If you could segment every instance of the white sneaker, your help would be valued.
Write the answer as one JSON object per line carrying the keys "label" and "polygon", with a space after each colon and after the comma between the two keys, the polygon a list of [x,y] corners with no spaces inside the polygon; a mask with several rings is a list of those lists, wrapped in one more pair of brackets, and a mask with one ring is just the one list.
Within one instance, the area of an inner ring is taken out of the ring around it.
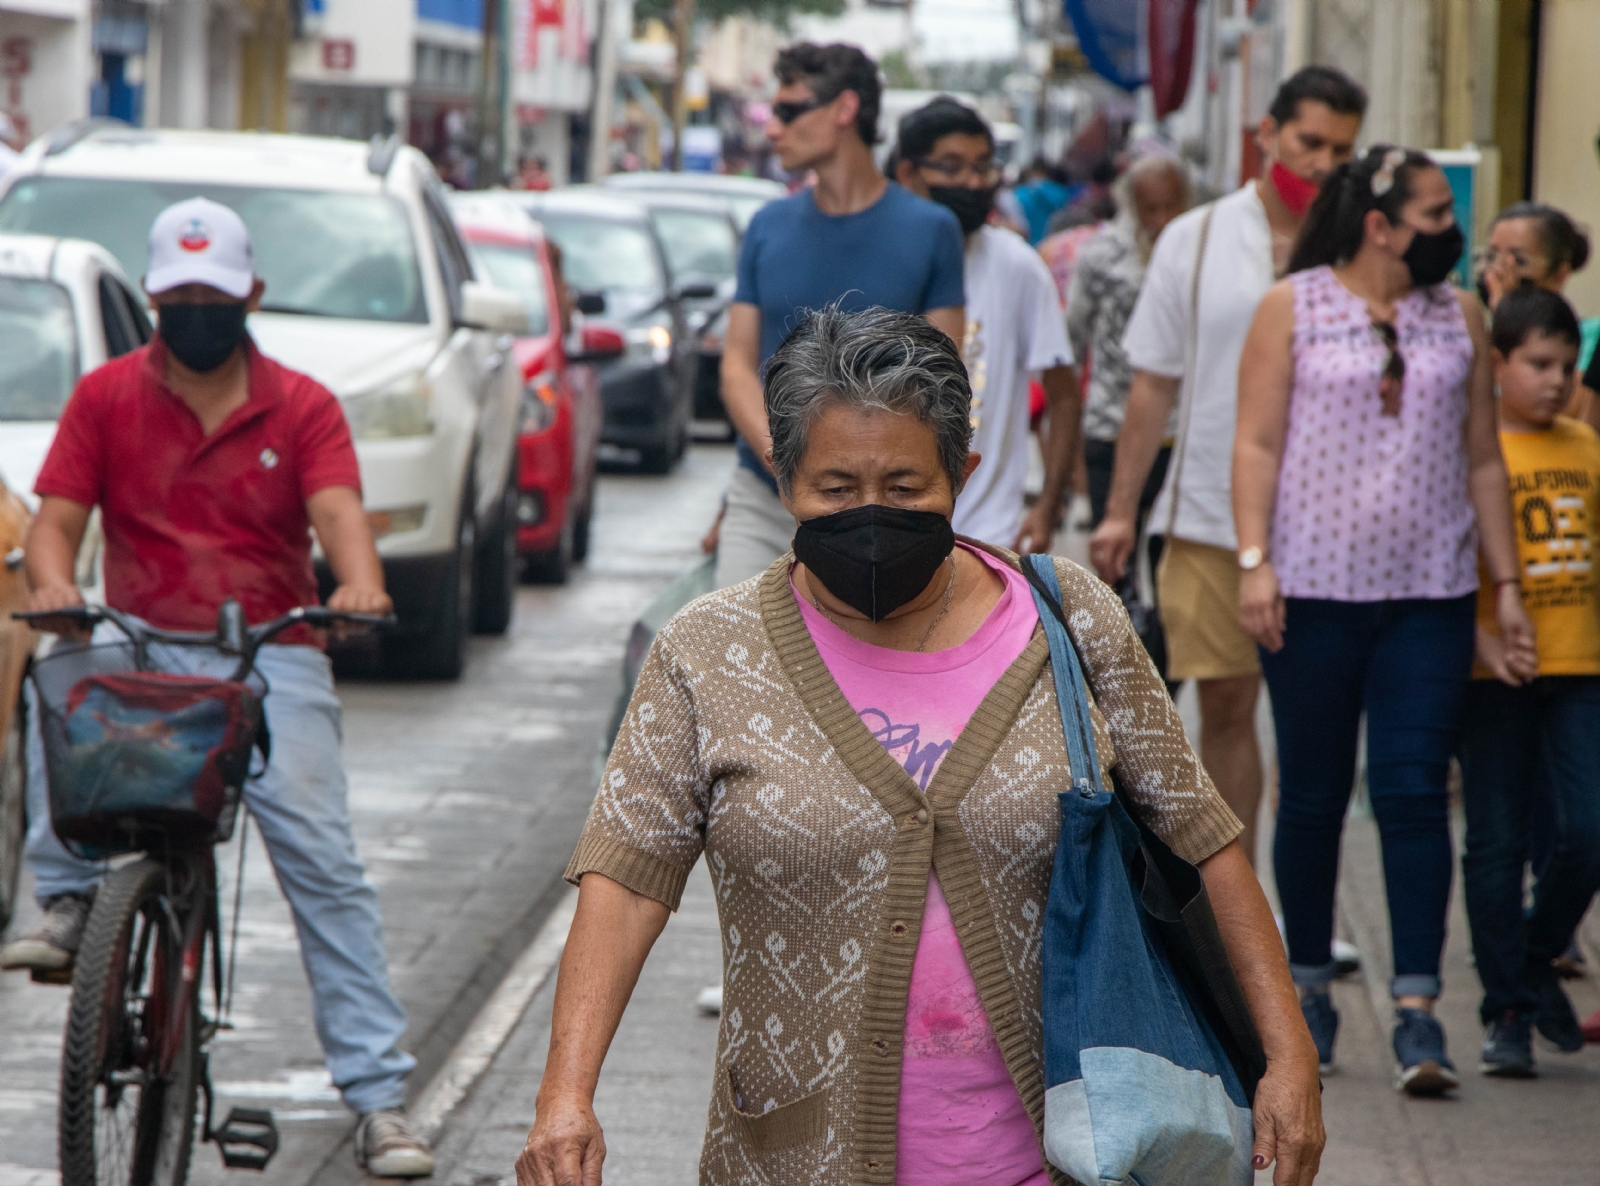
{"label": "white sneaker", "polygon": [[361,1116],[355,1133],[354,1148],[357,1163],[371,1176],[381,1178],[414,1178],[430,1176],[434,1172],[435,1162],[427,1142],[413,1131],[400,1108],[374,1110]]}
{"label": "white sneaker", "polygon": [[703,1016],[719,1016],[722,1008],[722,986],[720,984],[704,988],[696,997],[696,1007]]}
{"label": "white sneaker", "polygon": [[1360,951],[1354,944],[1336,937],[1332,943],[1332,952],[1338,975],[1350,975],[1360,970],[1362,963]]}
{"label": "white sneaker", "polygon": [[47,904],[43,918],[37,929],[0,947],[0,970],[27,969],[48,972],[63,972],[70,968],[80,945],[92,905],[91,897],[70,895],[57,896]]}

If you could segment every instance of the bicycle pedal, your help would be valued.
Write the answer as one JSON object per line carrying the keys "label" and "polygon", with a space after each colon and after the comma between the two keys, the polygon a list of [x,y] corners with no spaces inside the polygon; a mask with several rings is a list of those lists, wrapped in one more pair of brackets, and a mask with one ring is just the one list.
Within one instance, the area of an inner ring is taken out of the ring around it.
{"label": "bicycle pedal", "polygon": [[264,1171],[279,1147],[279,1134],[271,1111],[267,1110],[234,1107],[230,1110],[222,1125],[213,1131],[212,1138],[216,1141],[225,1167]]}
{"label": "bicycle pedal", "polygon": [[46,969],[34,968],[30,970],[31,978],[33,982],[37,983],[59,985],[71,985],[73,974],[72,966],[60,969]]}

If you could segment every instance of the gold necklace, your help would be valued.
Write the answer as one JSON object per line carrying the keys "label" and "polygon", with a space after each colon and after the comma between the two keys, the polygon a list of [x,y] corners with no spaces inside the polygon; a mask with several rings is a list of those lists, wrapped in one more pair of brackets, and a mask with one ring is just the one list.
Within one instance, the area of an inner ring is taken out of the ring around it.
{"label": "gold necklace", "polygon": [[[926,630],[915,650],[918,653],[924,652],[932,633],[947,614],[951,604],[954,580],[956,573],[953,552],[949,558],[951,571],[943,596],[941,608]],[[822,605],[813,591],[811,598],[814,608],[834,625],[848,634],[851,633],[845,625]]]}

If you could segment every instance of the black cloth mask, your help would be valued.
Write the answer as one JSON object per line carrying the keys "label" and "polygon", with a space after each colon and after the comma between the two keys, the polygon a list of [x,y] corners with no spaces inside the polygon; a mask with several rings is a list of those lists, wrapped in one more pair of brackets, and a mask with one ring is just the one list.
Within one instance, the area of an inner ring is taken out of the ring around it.
{"label": "black cloth mask", "polygon": [[942,514],[869,504],[800,522],[794,538],[795,557],[834,595],[873,621],[880,621],[922,593],[955,547],[955,538],[949,519]]}
{"label": "black cloth mask", "polygon": [[1408,269],[1413,285],[1420,287],[1429,287],[1444,281],[1461,256],[1465,246],[1465,237],[1459,225],[1454,223],[1444,231],[1432,233],[1416,232],[1410,245],[1402,257]]}
{"label": "black cloth mask", "polygon": [[956,215],[964,235],[970,235],[984,225],[994,205],[996,192],[994,188],[975,189],[964,187],[930,187],[929,193],[932,200],[952,210]]}
{"label": "black cloth mask", "polygon": [[245,338],[246,304],[241,302],[214,304],[175,303],[159,305],[158,333],[173,357],[190,370],[201,373],[214,371],[225,363]]}

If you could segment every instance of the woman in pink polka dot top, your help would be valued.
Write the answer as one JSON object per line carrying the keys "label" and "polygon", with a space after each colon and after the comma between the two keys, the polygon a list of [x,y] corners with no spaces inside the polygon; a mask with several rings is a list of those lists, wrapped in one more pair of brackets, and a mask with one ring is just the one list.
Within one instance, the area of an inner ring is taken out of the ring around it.
{"label": "woman in pink polka dot top", "polygon": [[1393,946],[1397,1086],[1415,1095],[1440,1094],[1458,1084],[1435,1016],[1452,865],[1445,780],[1472,661],[1479,547],[1498,586],[1498,616],[1504,637],[1532,664],[1532,630],[1520,599],[1506,472],[1499,450],[1488,345],[1478,301],[1446,282],[1465,247],[1445,174],[1423,153],[1379,145],[1328,176],[1308,216],[1284,280],[1262,300],[1242,354],[1232,496],[1240,548],[1240,622],[1259,644],[1272,701],[1280,764],[1280,804],[1273,846],[1286,938],[1304,1015],[1325,1064],[1331,1064],[1338,1018],[1328,998],[1335,888],[1342,826],[1354,780],[1360,720],[1367,715],[1367,785],[1382,842]]}

